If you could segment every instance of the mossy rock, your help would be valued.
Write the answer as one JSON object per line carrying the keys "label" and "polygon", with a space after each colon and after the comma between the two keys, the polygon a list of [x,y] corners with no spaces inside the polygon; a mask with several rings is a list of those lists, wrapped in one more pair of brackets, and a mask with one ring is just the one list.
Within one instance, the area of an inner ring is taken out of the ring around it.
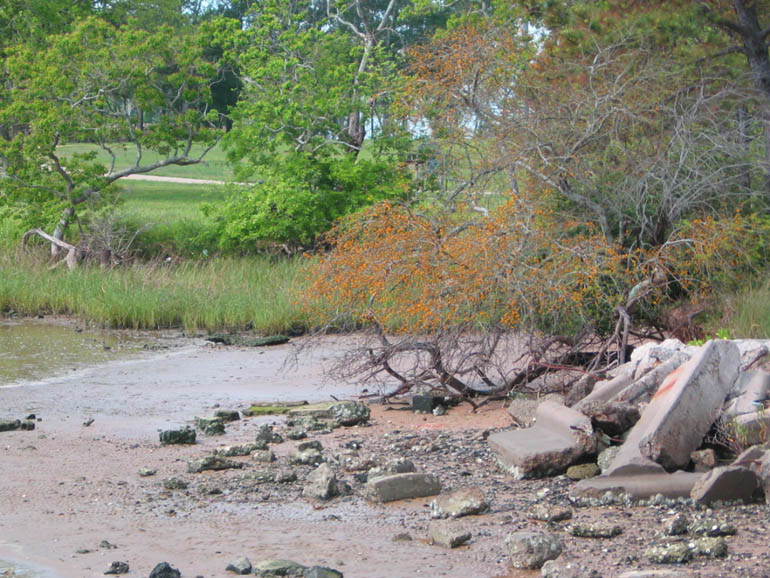
{"label": "mossy rock", "polygon": [[262,405],[254,405],[246,409],[242,410],[242,414],[248,417],[268,415],[281,415],[287,413],[295,407],[291,406],[273,405],[268,406]]}
{"label": "mossy rock", "polygon": [[249,338],[244,336],[231,334],[215,334],[206,338],[207,342],[246,347],[263,347],[268,346],[281,345],[289,342],[290,337],[285,335],[275,335],[253,338]]}

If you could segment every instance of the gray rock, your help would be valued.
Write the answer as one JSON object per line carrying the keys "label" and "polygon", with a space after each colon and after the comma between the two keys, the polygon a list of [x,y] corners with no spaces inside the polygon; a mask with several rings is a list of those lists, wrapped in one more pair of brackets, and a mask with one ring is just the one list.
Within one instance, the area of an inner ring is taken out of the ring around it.
{"label": "gray rock", "polygon": [[21,424],[20,420],[16,419],[0,419],[0,432],[11,431],[17,430],[20,428]]}
{"label": "gray rock", "polygon": [[278,473],[275,477],[275,481],[278,483],[291,483],[297,481],[297,475],[294,471],[288,470],[283,470],[278,472]]}
{"label": "gray rock", "polygon": [[177,430],[166,430],[159,433],[160,443],[167,445],[176,444],[196,444],[196,431],[188,427],[185,427]]}
{"label": "gray rock", "polygon": [[611,446],[600,452],[597,458],[597,463],[602,473],[606,472],[610,467],[612,463],[618,454],[622,446]]}
{"label": "gray rock", "polygon": [[227,565],[226,571],[233,572],[239,575],[246,575],[251,574],[252,570],[252,565],[250,561],[247,557],[242,557]]}
{"label": "gray rock", "polygon": [[129,565],[127,562],[117,561],[113,561],[108,569],[104,573],[105,575],[109,575],[124,574],[129,572]]}
{"label": "gray rock", "polygon": [[726,540],[722,537],[701,537],[687,543],[689,548],[693,551],[695,555],[705,556],[713,558],[722,558],[727,556],[728,552],[728,546]]}
{"label": "gray rock", "polygon": [[641,416],[636,405],[627,403],[608,401],[595,401],[581,405],[580,410],[591,419],[593,427],[612,437],[619,437],[634,426]]}
{"label": "gray rock", "polygon": [[367,479],[371,480],[380,477],[403,473],[412,473],[416,471],[416,469],[412,461],[405,458],[401,458],[389,461],[383,465],[369,469],[367,475]]}
{"label": "gray rock", "polygon": [[702,474],[685,472],[646,474],[640,473],[618,476],[608,476],[604,475],[580,481],[570,489],[570,497],[574,499],[581,499],[600,498],[608,493],[618,496],[627,496],[634,500],[646,500],[658,495],[668,498],[689,498],[690,493]]}
{"label": "gray rock", "polygon": [[286,432],[286,437],[291,440],[297,440],[307,438],[307,430],[300,426],[298,426],[293,428]]}
{"label": "gray rock", "polygon": [[195,426],[205,435],[223,435],[225,432],[225,425],[222,419],[215,417],[195,417]]}
{"label": "gray rock", "polygon": [[505,539],[505,545],[511,557],[512,564],[515,568],[524,569],[540,569],[548,560],[554,560],[560,556],[562,551],[562,545],[558,537],[544,533],[523,531],[508,534]]}
{"label": "gray rock", "polygon": [[219,419],[224,422],[230,422],[240,420],[240,416],[238,410],[215,410],[214,417]]}
{"label": "gray rock", "polygon": [[619,535],[623,532],[622,527],[615,525],[591,524],[574,524],[568,527],[568,533],[576,537],[603,539],[612,538]]}
{"label": "gray rock", "polygon": [[339,490],[336,475],[332,468],[324,462],[308,475],[303,491],[304,496],[322,500],[327,500],[339,494]]}
{"label": "gray rock", "polygon": [[645,551],[645,555],[650,562],[656,564],[683,564],[691,560],[694,554],[692,549],[689,548],[687,543],[677,542],[679,543],[668,544],[649,548]]}
{"label": "gray rock", "polygon": [[314,566],[304,571],[304,578],[343,578],[343,573],[335,569],[324,567],[318,566]]}
{"label": "gray rock", "polygon": [[149,477],[155,475],[157,472],[157,470],[151,468],[143,467],[138,470],[139,477]]}
{"label": "gray rock", "polygon": [[293,450],[289,453],[288,458],[289,464],[296,465],[317,465],[326,461],[326,459],[319,450],[312,448],[303,451]]}
{"label": "gray rock", "polygon": [[690,453],[690,458],[694,466],[694,472],[706,472],[717,466],[717,458],[716,453],[713,449],[707,448],[709,449],[697,450]]}
{"label": "gray rock", "polygon": [[255,442],[259,444],[261,440],[266,443],[281,443],[284,441],[281,435],[273,431],[273,426],[267,424],[263,424],[259,429],[256,435]]}
{"label": "gray rock", "polygon": [[528,517],[533,520],[544,521],[550,523],[554,523],[571,519],[573,514],[570,508],[559,506],[548,506],[544,504],[535,504],[528,510]]}
{"label": "gray rock", "polygon": [[585,464],[574,465],[567,468],[566,475],[569,479],[576,481],[591,478],[599,475],[601,471],[598,465],[594,463],[587,463]]}
{"label": "gray rock", "polygon": [[303,576],[307,568],[304,566],[292,561],[280,559],[264,560],[256,564],[253,569],[255,575],[265,578],[279,577],[286,576],[299,577]]}
{"label": "gray rock", "polygon": [[310,449],[314,449],[320,452],[323,448],[321,442],[317,440],[312,440],[308,441],[297,444],[296,449],[299,452],[304,452]]}
{"label": "gray rock", "polygon": [[366,482],[365,494],[369,499],[382,502],[388,502],[397,500],[436,495],[440,493],[441,486],[438,478],[434,474],[414,473],[404,473],[381,477]]}
{"label": "gray rock", "polygon": [[699,536],[714,537],[734,535],[737,533],[737,529],[733,524],[710,517],[695,519],[688,527],[688,532],[693,536]]}
{"label": "gray rock", "polygon": [[35,430],[36,425],[34,420],[26,419],[25,420],[21,420],[20,425],[20,429],[23,431],[30,431]]}
{"label": "gray rock", "polygon": [[542,578],[586,578],[594,575],[588,571],[588,570],[574,563],[563,563],[557,560],[549,560],[544,563],[541,569],[541,574]]}
{"label": "gray rock", "polygon": [[437,520],[430,523],[428,529],[429,539],[430,543],[449,549],[458,547],[471,539],[471,532],[461,524],[457,522],[446,520]]}
{"label": "gray rock", "polygon": [[618,578],[692,578],[692,575],[688,572],[664,569],[660,569],[658,570],[642,570],[625,572],[619,575]]}
{"label": "gray rock", "polygon": [[267,448],[267,444],[261,439],[261,443],[250,443],[238,445],[233,445],[221,446],[214,449],[213,454],[225,457],[232,457],[247,456],[258,450],[264,450]]}
{"label": "gray rock", "polygon": [[162,562],[157,564],[151,572],[148,578],[181,578],[181,574],[178,569],[176,569],[171,566],[166,562]]}
{"label": "gray rock", "polygon": [[688,532],[688,528],[691,522],[689,518],[685,514],[679,513],[674,516],[666,525],[665,530],[665,534],[671,536],[677,536],[686,534]]}
{"label": "gray rock", "polygon": [[446,494],[441,494],[431,502],[431,516],[434,518],[456,518],[464,516],[478,514],[488,509],[489,505],[485,498],[481,489],[477,487],[461,488]]}
{"label": "gray rock", "polygon": [[213,455],[211,456],[206,456],[202,458],[194,459],[188,461],[188,473],[199,473],[208,470],[238,469],[243,468],[243,463],[226,459],[220,456]]}
{"label": "gray rock", "polygon": [[329,409],[329,413],[333,421],[338,424],[344,426],[352,426],[367,422],[370,416],[370,409],[364,404],[352,401],[343,401],[332,405]]}
{"label": "gray rock", "polygon": [[176,477],[172,477],[164,480],[162,485],[165,489],[170,490],[183,490],[188,488],[188,485],[186,481],[180,478]]}
{"label": "gray rock", "polygon": [[252,460],[257,462],[264,463],[271,463],[276,461],[276,457],[274,453],[270,450],[255,450],[251,455]]}
{"label": "gray rock", "polygon": [[751,502],[759,485],[760,481],[756,474],[750,469],[735,465],[716,468],[708,472],[696,483],[691,492],[692,499],[699,504],[709,505],[716,501],[736,501]]}

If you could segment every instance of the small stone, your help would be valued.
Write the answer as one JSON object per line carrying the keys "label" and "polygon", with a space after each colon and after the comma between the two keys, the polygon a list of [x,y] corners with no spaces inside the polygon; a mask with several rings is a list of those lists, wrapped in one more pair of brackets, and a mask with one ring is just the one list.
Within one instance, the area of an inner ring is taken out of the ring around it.
{"label": "small stone", "polygon": [[438,520],[430,522],[428,530],[430,543],[449,549],[456,548],[471,539],[471,532],[457,522],[445,520]]}
{"label": "small stone", "polygon": [[689,542],[688,545],[695,554],[715,558],[722,558],[727,556],[728,550],[728,546],[726,540],[722,537],[702,537]]}
{"label": "small stone", "polygon": [[573,536],[578,537],[603,539],[612,538],[621,534],[623,531],[621,527],[616,525],[586,524],[575,524],[568,527],[568,532]]}
{"label": "small stone", "polygon": [[688,528],[690,521],[686,515],[679,513],[672,518],[667,524],[665,529],[665,533],[670,536],[677,536],[686,534],[688,532]]}
{"label": "small stone", "polygon": [[317,465],[326,461],[326,459],[319,450],[313,448],[303,451],[293,450],[289,453],[288,458],[289,464],[294,465]]}
{"label": "small stone", "polygon": [[154,469],[145,467],[141,467],[138,472],[140,477],[147,477],[155,475],[158,472]]}
{"label": "small stone", "polygon": [[488,509],[489,505],[484,496],[480,488],[475,487],[471,488],[461,488],[446,494],[440,495],[431,502],[431,516],[434,518],[456,518],[464,516],[478,514]]}
{"label": "small stone", "polygon": [[410,473],[403,473],[367,480],[365,492],[366,497],[375,501],[386,502],[440,494],[441,486],[439,479],[434,474]]}
{"label": "small stone", "polygon": [[446,415],[447,412],[445,407],[442,405],[438,405],[432,411],[433,415],[438,417]]}
{"label": "small stone", "polygon": [[397,534],[392,537],[392,541],[397,542],[408,542],[413,540],[412,536],[408,533],[407,532],[403,532]]}
{"label": "small stone", "polygon": [[118,547],[117,545],[113,544],[106,540],[102,540],[99,545],[100,548],[105,549],[117,549]]}
{"label": "small stone", "polygon": [[240,416],[238,410],[215,410],[214,416],[224,422],[230,422],[240,420]]}
{"label": "small stone", "polygon": [[312,440],[308,441],[297,444],[296,449],[299,452],[304,452],[310,449],[314,449],[320,452],[323,448],[321,443],[317,440]]}
{"label": "small stone", "polygon": [[571,509],[563,506],[552,506],[550,507],[543,504],[535,504],[530,509],[528,513],[529,518],[540,521],[544,521],[550,523],[554,523],[571,519],[573,514]]}
{"label": "small stone", "polygon": [[737,531],[736,527],[729,523],[720,521],[714,518],[704,518],[693,521],[688,528],[689,533],[693,536],[702,536],[713,537],[735,535]]}
{"label": "small stone", "polygon": [[650,562],[656,564],[684,564],[693,558],[693,552],[686,543],[674,543],[665,545],[652,547],[646,550],[645,555]]}
{"label": "small stone", "polygon": [[239,575],[249,575],[252,571],[252,565],[250,561],[247,557],[242,557],[227,565],[226,571],[232,572]]}
{"label": "small stone", "polygon": [[274,453],[270,450],[258,450],[251,453],[252,460],[257,462],[264,463],[271,463],[275,461],[276,457]]}
{"label": "small stone", "polygon": [[559,539],[555,536],[543,533],[522,531],[508,534],[505,539],[505,543],[511,558],[512,565],[516,568],[523,569],[540,569],[546,561],[558,558],[562,551],[562,545]]}
{"label": "small stone", "polygon": [[314,566],[304,571],[303,578],[343,578],[343,574],[337,570],[325,567],[318,566]]}
{"label": "small stone", "polygon": [[157,564],[151,572],[148,578],[181,578],[181,574],[179,570],[170,566],[167,562],[162,562]]}
{"label": "small stone", "polygon": [[180,478],[176,477],[172,477],[167,479],[163,481],[163,487],[168,490],[184,490],[188,488],[188,485],[186,481]]}
{"label": "small stone", "polygon": [[253,569],[255,575],[265,578],[269,578],[281,576],[286,576],[299,577],[304,575],[306,567],[292,561],[280,559],[262,561],[254,565]]}
{"label": "small stone", "polygon": [[599,475],[601,471],[598,465],[594,463],[585,463],[587,464],[582,464],[571,466],[566,470],[566,475],[569,479],[577,481],[590,478]]}
{"label": "small stone", "polygon": [[199,473],[208,470],[238,469],[243,468],[243,463],[230,460],[214,455],[196,459],[188,460],[188,473]]}
{"label": "small stone", "polygon": [[273,431],[273,427],[267,424],[263,424],[259,429],[256,435],[256,441],[258,444],[260,440],[266,443],[283,443],[283,439],[281,435]]}
{"label": "small stone", "polygon": [[196,431],[188,427],[177,430],[168,430],[160,432],[159,437],[161,443],[166,445],[177,444],[196,444]]}
{"label": "small stone", "polygon": [[129,572],[129,564],[125,562],[119,561],[113,561],[108,569],[104,573],[105,575],[110,574],[124,574]]}
{"label": "small stone", "polygon": [[364,404],[352,401],[343,401],[332,405],[329,409],[329,413],[333,421],[338,424],[344,426],[352,426],[367,422],[370,416],[370,409]]}
{"label": "small stone", "polygon": [[709,448],[707,449],[699,450],[691,452],[690,457],[694,465],[694,472],[706,472],[716,467],[717,463],[717,458],[716,453],[713,449]]}
{"label": "small stone", "polygon": [[309,497],[321,500],[327,500],[339,494],[339,490],[335,473],[328,464],[324,463],[317,467],[314,471],[309,474],[303,489],[303,495]]}
{"label": "small stone", "polygon": [[224,422],[222,419],[215,417],[196,417],[195,420],[196,427],[205,435],[223,435],[225,432],[225,427]]}
{"label": "small stone", "polygon": [[36,425],[34,420],[22,420],[20,424],[20,429],[24,431],[30,431],[35,430]]}

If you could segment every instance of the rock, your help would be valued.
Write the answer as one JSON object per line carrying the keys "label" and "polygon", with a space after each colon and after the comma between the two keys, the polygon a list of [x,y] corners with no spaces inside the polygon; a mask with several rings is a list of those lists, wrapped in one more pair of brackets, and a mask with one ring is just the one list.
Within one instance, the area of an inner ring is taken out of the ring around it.
{"label": "rock", "polygon": [[406,532],[402,532],[397,534],[392,537],[392,541],[397,542],[409,542],[413,540],[412,536],[408,533]]}
{"label": "rock", "polygon": [[720,537],[703,537],[694,540],[688,543],[688,547],[697,555],[706,556],[714,558],[719,558],[726,557],[728,553],[728,545],[724,538]]}
{"label": "rock", "polygon": [[312,448],[303,451],[293,450],[289,453],[288,458],[289,464],[296,465],[317,465],[326,461],[326,459],[319,450]]}
{"label": "rock", "polygon": [[[744,459],[747,464],[757,475],[759,479],[759,483],[764,493],[766,503],[770,505],[770,452],[760,448],[751,448],[745,451],[742,455],[751,453],[751,460],[748,455]],[[740,463],[740,460],[736,460],[736,463]]]}
{"label": "rock", "polygon": [[665,534],[671,536],[677,536],[687,534],[690,521],[686,515],[679,513],[672,518],[667,524],[665,528]]}
{"label": "rock", "polygon": [[335,473],[328,464],[323,463],[308,475],[303,491],[303,496],[309,497],[321,500],[327,500],[339,494],[339,490]]}
{"label": "rock", "polygon": [[161,443],[166,445],[177,444],[196,444],[196,431],[188,427],[183,428],[178,430],[168,430],[160,432],[159,437]]}
{"label": "rock", "polygon": [[616,525],[586,524],[573,524],[568,527],[568,533],[576,537],[605,539],[612,538],[619,535],[623,532],[622,527]]}
{"label": "rock", "polygon": [[573,514],[570,508],[559,506],[548,506],[544,504],[535,504],[528,510],[528,517],[535,520],[548,522],[549,523],[554,523],[571,519]]}
{"label": "rock", "polygon": [[225,432],[225,427],[224,422],[222,419],[214,417],[195,417],[195,426],[205,435],[223,435]]}
{"label": "rock", "polygon": [[243,463],[230,460],[223,458],[220,456],[213,455],[211,456],[206,456],[202,458],[194,459],[188,461],[188,473],[199,473],[208,470],[238,469],[243,468]]}
{"label": "rock", "polygon": [[264,463],[271,463],[276,461],[276,457],[274,453],[270,450],[257,450],[253,452],[252,451],[251,456],[252,460],[257,462]]}
{"label": "rock", "polygon": [[692,576],[689,572],[685,572],[672,570],[665,570],[661,569],[659,570],[642,570],[625,572],[619,575],[618,578],[692,578]]}
{"label": "rock", "polygon": [[625,475],[645,469],[650,473],[654,472],[654,462],[671,469],[687,466],[690,460],[690,453],[698,447],[719,413],[723,400],[734,384],[740,365],[740,355],[736,346],[728,341],[719,340],[708,342],[686,363],[678,368],[665,379],[642,414],[641,418],[630,432],[621,450],[606,475]]}
{"label": "rock", "polygon": [[20,428],[21,424],[20,420],[16,419],[0,419],[0,432],[11,431],[17,430]]}
{"label": "rock", "polygon": [[532,428],[504,431],[490,435],[488,441],[490,447],[496,454],[499,464],[516,479],[562,473],[568,467],[578,461],[586,454],[596,452],[596,442],[590,420],[580,412],[552,402],[542,402],[537,409],[537,422]]}
{"label": "rock", "polygon": [[162,562],[157,564],[151,572],[148,578],[181,578],[181,573],[176,569],[172,567],[166,562]]}
{"label": "rock", "polygon": [[254,452],[260,450],[267,450],[267,443],[260,439],[260,443],[251,443],[236,445],[221,446],[213,450],[213,454],[228,457],[249,456]]}
{"label": "rock", "polygon": [[441,405],[442,397],[428,394],[420,394],[412,396],[412,411],[416,413],[430,413],[437,407]]}
{"label": "rock", "polygon": [[259,429],[256,435],[255,443],[260,443],[260,441],[267,443],[281,443],[284,441],[281,435],[273,431],[273,427],[267,424],[263,424]]}
{"label": "rock", "polygon": [[331,419],[330,412],[330,407],[339,402],[330,401],[328,402],[323,402],[311,404],[305,404],[299,407],[289,409],[288,414],[291,418],[300,417],[315,417],[321,419]]}
{"label": "rock", "polygon": [[124,574],[129,572],[129,564],[125,562],[119,561],[113,561],[108,569],[104,573],[105,575],[120,574]]}
{"label": "rock", "polygon": [[645,551],[645,555],[650,562],[656,564],[684,564],[693,558],[693,551],[688,547],[687,543],[678,543],[668,544],[649,548]]}
{"label": "rock", "polygon": [[30,431],[35,430],[36,425],[34,420],[29,420],[25,419],[20,422],[20,430],[25,431]]}
{"label": "rock", "polygon": [[321,442],[316,440],[312,440],[308,441],[297,444],[296,449],[299,452],[304,452],[310,449],[314,449],[320,452],[323,448]]}
{"label": "rock", "polygon": [[445,520],[437,520],[430,523],[428,529],[429,539],[430,543],[449,549],[456,548],[471,539],[471,532],[457,522]]}
{"label": "rock", "polygon": [[157,472],[157,470],[151,468],[143,467],[138,470],[139,477],[149,477],[155,475]]}
{"label": "rock", "polygon": [[275,559],[262,561],[254,565],[254,574],[264,578],[269,578],[283,576],[302,577],[307,568],[295,562],[281,559]]}
{"label": "rock", "polygon": [[250,561],[247,557],[242,557],[227,565],[226,571],[233,572],[239,575],[246,575],[251,574],[252,570],[252,565]]}
{"label": "rock", "polygon": [[297,475],[294,471],[288,470],[283,470],[278,472],[278,473],[275,477],[275,481],[278,483],[291,483],[297,481]]}
{"label": "rock", "polygon": [[369,480],[385,476],[403,473],[411,473],[416,471],[416,468],[411,460],[404,458],[397,458],[399,459],[389,461],[381,466],[372,468],[368,470],[367,475]]}
{"label": "rock", "polygon": [[230,422],[240,420],[240,416],[238,410],[215,410],[214,417],[224,422]]}
{"label": "rock", "polygon": [[717,466],[717,457],[715,451],[709,448],[707,449],[699,450],[691,452],[690,458],[694,466],[694,472],[706,472]]}
{"label": "rock", "polygon": [[638,408],[634,405],[627,403],[609,401],[603,402],[599,401],[596,401],[584,404],[581,404],[580,411],[591,419],[593,427],[612,437],[619,437],[634,426],[639,419],[640,415]]}
{"label": "rock", "polygon": [[478,514],[488,509],[489,505],[485,498],[481,489],[476,487],[470,488],[461,488],[453,491],[447,494],[441,494],[431,502],[431,517],[436,518],[456,518],[464,516]]}
{"label": "rock", "polygon": [[597,458],[597,463],[602,473],[606,472],[609,468],[619,452],[621,448],[620,446],[611,446],[600,452]]}
{"label": "rock", "polygon": [[734,535],[738,532],[736,528],[732,523],[721,521],[715,518],[707,517],[694,520],[688,528],[688,532],[693,536],[701,536],[714,537]]}
{"label": "rock", "polygon": [[176,477],[172,477],[167,479],[163,481],[163,487],[168,490],[184,490],[188,488],[188,485],[186,481],[180,478]]}
{"label": "rock", "polygon": [[566,475],[569,479],[577,481],[594,477],[600,474],[601,471],[598,465],[594,463],[585,463],[587,464],[582,464],[571,466],[566,470]]}
{"label": "rock", "polygon": [[538,406],[545,401],[550,401],[562,405],[566,405],[564,396],[557,394],[548,394],[542,397],[533,397],[520,394],[516,394],[512,398],[508,407],[508,412],[512,417],[517,425],[524,427],[530,427],[534,425],[536,421],[536,411]]}
{"label": "rock", "polygon": [[758,406],[757,404],[766,399],[770,393],[770,373],[763,370],[756,370],[741,373],[736,381],[725,402],[722,410],[722,414],[728,420],[743,414],[756,414]]}
{"label": "rock", "polygon": [[304,578],[343,578],[343,573],[337,570],[325,567],[318,566],[314,566],[304,571]]}
{"label": "rock", "polygon": [[295,427],[286,432],[286,438],[293,440],[298,440],[302,439],[307,438],[307,432],[304,428],[300,427]]}
{"label": "rock", "polygon": [[694,486],[691,492],[692,499],[699,504],[709,505],[716,501],[732,501],[739,500],[745,502],[751,502],[756,490],[760,484],[760,480],[754,472],[741,466],[724,466],[713,469],[702,476]]}
{"label": "rock", "polygon": [[555,536],[543,533],[522,531],[508,534],[505,539],[505,545],[511,557],[512,564],[515,568],[524,569],[537,569],[542,567],[546,561],[554,560],[561,555],[562,547],[560,540]]}
{"label": "rock", "polygon": [[286,425],[300,430],[304,430],[307,432],[314,431],[320,433],[329,433],[333,431],[333,427],[328,420],[323,420],[319,419],[315,416],[310,415],[308,416],[299,416],[290,418],[286,420]]}
{"label": "rock", "polygon": [[729,421],[726,425],[730,432],[740,444],[746,447],[754,445],[764,444],[770,441],[768,434],[770,430],[770,416],[763,406],[756,408],[754,412],[736,416]]}
{"label": "rock", "polygon": [[414,473],[402,473],[368,480],[365,489],[365,496],[372,500],[384,502],[436,495],[440,493],[441,486],[438,478],[434,474]]}
{"label": "rock", "polygon": [[594,575],[579,565],[571,563],[562,563],[556,560],[549,560],[544,563],[541,569],[541,574],[542,578],[582,578],[593,577]]}
{"label": "rock", "polygon": [[352,426],[367,422],[370,416],[370,409],[364,404],[352,401],[344,401],[330,405],[329,414],[332,420],[336,423],[343,426]]}

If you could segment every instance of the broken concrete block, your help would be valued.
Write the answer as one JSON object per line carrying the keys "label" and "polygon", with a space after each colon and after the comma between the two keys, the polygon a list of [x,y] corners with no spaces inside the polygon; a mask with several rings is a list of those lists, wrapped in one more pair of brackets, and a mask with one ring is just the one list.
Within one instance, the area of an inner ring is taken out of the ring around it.
{"label": "broken concrete block", "polygon": [[612,437],[619,437],[634,426],[640,417],[640,413],[638,409],[635,405],[624,403],[611,401],[603,402],[596,401],[581,405],[580,411],[590,418],[594,429],[597,429]]}
{"label": "broken concrete block", "polygon": [[471,532],[465,527],[457,522],[446,520],[438,520],[430,522],[428,530],[430,543],[447,548],[456,548],[471,539]]}
{"label": "broken concrete block", "polygon": [[703,438],[717,417],[727,394],[733,386],[738,374],[740,359],[737,347],[728,341],[710,341],[699,350],[690,361],[678,368],[665,379],[642,414],[640,419],[631,431],[606,475],[626,475],[640,467],[649,467],[648,459],[670,469],[686,466],[690,460],[690,453],[699,447]]}
{"label": "broken concrete block", "polygon": [[481,489],[477,487],[460,488],[449,493],[439,495],[431,504],[431,517],[436,518],[456,518],[464,516],[478,514],[488,509],[489,505],[485,498]]}
{"label": "broken concrete block", "polygon": [[534,569],[541,568],[546,561],[553,560],[559,557],[562,551],[562,544],[556,536],[538,532],[530,532],[522,531],[508,534],[505,539],[505,543],[511,557],[512,564],[515,568],[524,569]]}
{"label": "broken concrete block", "polygon": [[744,372],[740,374],[723,407],[722,415],[729,419],[742,414],[754,414],[764,409],[760,401],[767,398],[770,391],[770,373],[762,370]]}
{"label": "broken concrete block", "polygon": [[365,493],[368,498],[376,501],[385,502],[420,497],[432,496],[440,493],[441,487],[439,479],[434,474],[412,473],[404,473],[381,477],[367,481]]}
{"label": "broken concrete block", "polygon": [[553,393],[540,397],[531,397],[523,395],[517,395],[512,398],[508,407],[508,412],[514,420],[516,424],[522,427],[531,427],[536,421],[536,411],[538,406],[545,401],[550,401],[565,405],[564,396]]}
{"label": "broken concrete block", "polygon": [[542,402],[537,409],[537,421],[533,427],[519,430],[510,430],[493,434],[488,439],[490,447],[497,455],[500,465],[517,479],[555,474],[561,473],[583,456],[596,451],[596,442],[589,418],[579,412],[565,406],[552,402]]}
{"label": "broken concrete block", "polygon": [[580,481],[570,490],[570,497],[577,500],[586,499],[598,499],[610,494],[619,497],[627,495],[634,500],[645,500],[659,494],[668,498],[689,497],[692,489],[703,474],[683,472],[679,471],[672,474],[665,473],[642,475],[633,474],[628,476],[600,476]]}
{"label": "broken concrete block", "polygon": [[744,414],[736,416],[723,425],[728,428],[731,435],[744,447],[748,447],[766,443],[770,440],[770,413],[763,408],[749,414]]}
{"label": "broken concrete block", "polygon": [[737,466],[726,466],[716,468],[708,472],[700,478],[691,491],[691,496],[694,501],[699,504],[709,505],[716,501],[731,501],[740,500],[744,502],[751,502],[759,484],[759,480],[756,474],[748,468]]}
{"label": "broken concrete block", "polygon": [[303,496],[305,496],[321,500],[328,500],[339,494],[339,490],[336,475],[330,466],[326,463],[322,463],[312,472],[308,476],[303,491]]}

